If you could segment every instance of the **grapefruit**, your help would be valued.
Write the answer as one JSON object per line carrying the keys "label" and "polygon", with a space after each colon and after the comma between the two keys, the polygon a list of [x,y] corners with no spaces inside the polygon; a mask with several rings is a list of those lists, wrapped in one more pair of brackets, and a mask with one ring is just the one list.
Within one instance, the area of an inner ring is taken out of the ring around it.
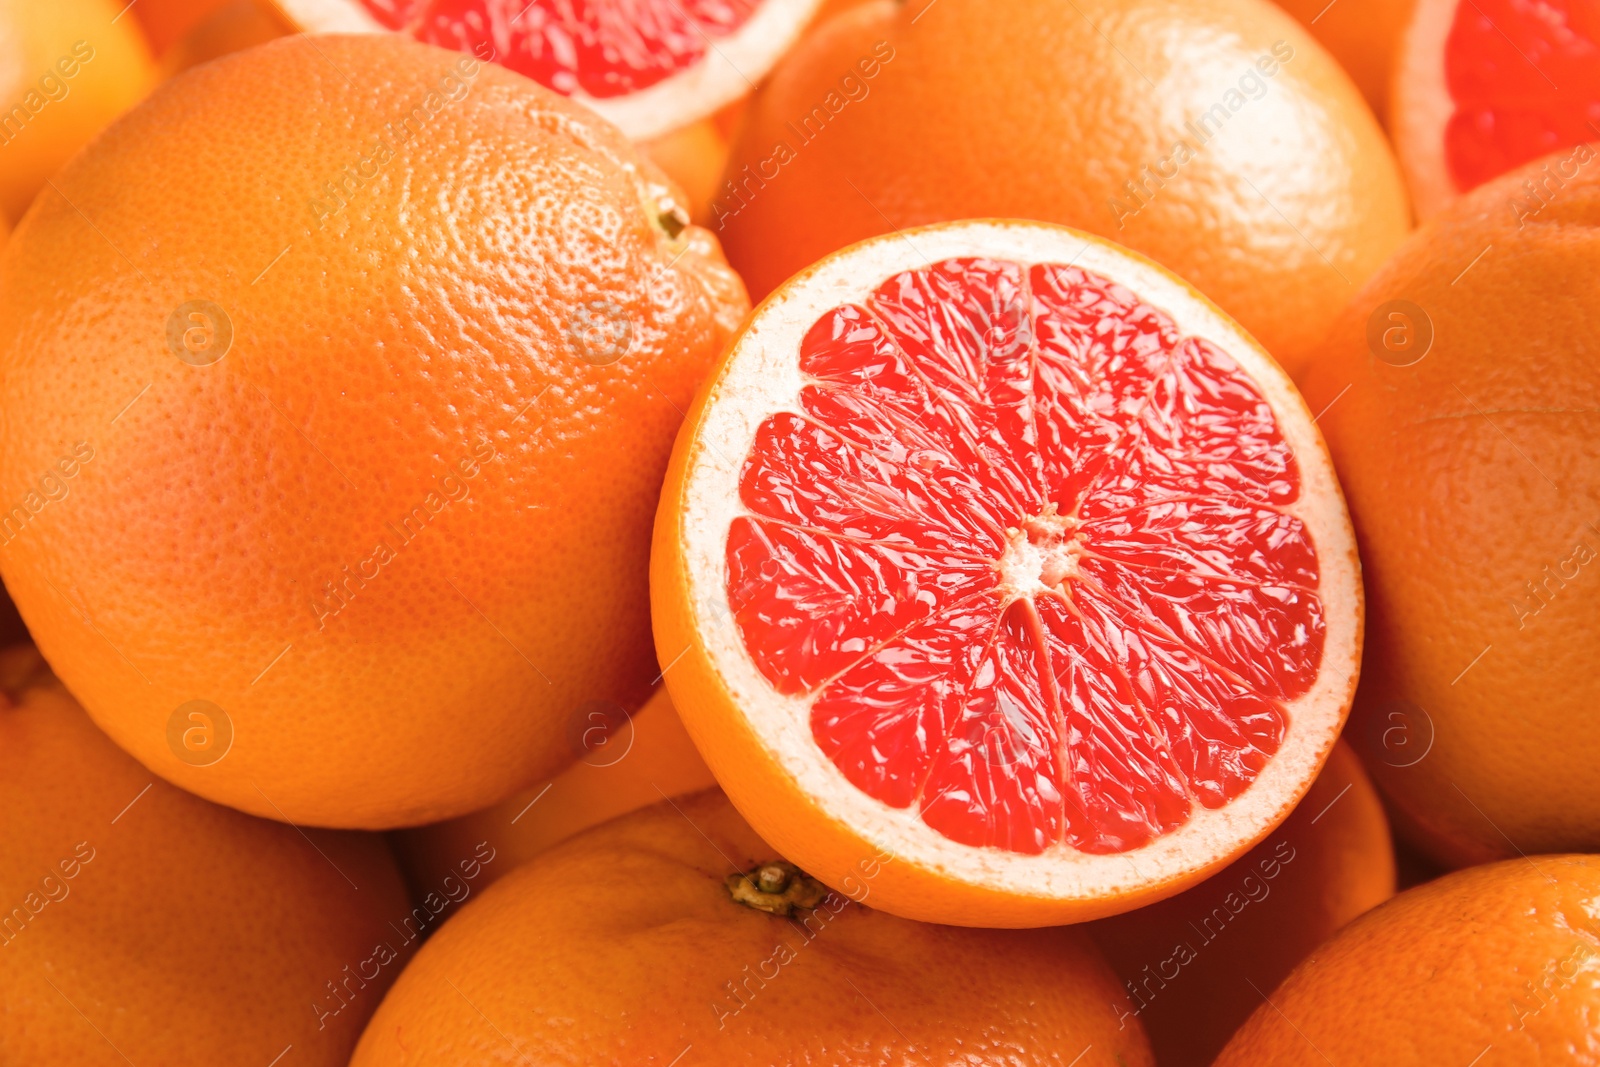
{"label": "grapefruit", "polygon": [[1294,376],[1341,307],[1403,237],[1410,221],[1401,178],[1382,132],[1348,77],[1291,17],[1265,0],[1016,0],[999,8],[989,0],[897,4],[878,0],[837,15],[797,45],[753,102],[712,215],[729,257],[758,299],[814,260],[858,240],[908,227],[974,217],[1017,217],[1052,221],[1092,232],[1150,256],[1183,277],[1235,318]]}
{"label": "grapefruit", "polygon": [[557,776],[489,808],[452,820],[396,833],[392,836],[402,865],[418,898],[448,889],[452,878],[458,883],[480,853],[492,852],[496,859],[472,880],[479,890],[540,853],[587,828],[666,798],[703,790],[716,784],[682,725],[663,688],[632,715],[616,704],[593,703],[572,740],[579,760]]}
{"label": "grapefruit", "polygon": [[1152,1061],[1138,1022],[1119,1026],[1121,992],[1098,952],[1080,931],[969,931],[909,922],[875,909],[876,885],[869,870],[853,886],[853,895],[831,893],[773,853],[718,792],[652,806],[587,832],[518,869],[466,906],[424,946],[375,1014],[351,1062],[354,1067],[442,1062],[461,1067],[508,1063],[705,1065],[814,1063],[845,1067],[922,1063],[1003,1063],[1023,1067],[1149,1067]]}
{"label": "grapefruit", "polygon": [[1359,661],[1361,597],[1352,537],[1333,471],[1309,413],[1281,370],[1240,328],[1171,273],[1106,241],[1046,223],[978,221],[908,231],[835,254],[786,283],[748,320],[694,402],[674,452],[658,516],[651,567],[657,656],[685,725],[733,803],[782,854],[837,889],[868,856],[893,855],[875,887],[875,906],[909,918],[966,925],[1038,926],[1112,915],[1178,892],[1237,858],[1281,821],[1315,779],[1347,712]]}
{"label": "grapefruit", "polygon": [[1217,1060],[1217,1067],[1251,1067],[1330,1062],[1346,1067],[1424,1067],[1442,1064],[1586,1064],[1600,1061],[1600,928],[1594,902],[1600,891],[1600,856],[1558,855],[1519,858],[1462,871],[1408,891],[1348,926],[1309,958],[1262,1004]]}
{"label": "grapefruit", "polygon": [[0,651],[0,960],[0,1063],[100,1066],[287,1063],[344,1067],[366,1021],[411,953],[411,908],[392,858],[380,837],[298,829],[220,808],[156,779],[97,730],[29,645]]}
{"label": "grapefruit", "polygon": [[1199,885],[1165,901],[1089,925],[1089,930],[1129,992],[1130,1009],[1144,1026],[1161,1067],[1207,1067],[1237,1029],[1292,969],[1338,929],[1395,894],[1396,868],[1391,837],[1378,794],[1353,750],[1343,742],[1336,746],[1312,788],[1287,820],[1246,855]]}
{"label": "grapefruit", "polygon": [[[369,828],[424,824],[482,808],[557,772],[574,758],[568,735],[593,700],[634,706],[656,678],[648,618],[648,562],[653,507],[682,410],[748,306],[708,233],[686,223],[676,191],[605,122],[512,71],[392,36],[300,37],[224,57],[169,82],[65,169],[0,255],[0,571],[45,656],[108,734],[158,774],[213,800],[293,823]],[[189,701],[206,700],[234,742],[214,763],[187,763],[167,745],[169,720]],[[197,169],[191,147],[233,130]]]}
{"label": "grapefruit", "polygon": [[155,78],[148,49],[133,19],[118,17],[125,5],[108,0],[0,0],[0,220],[15,224],[47,180],[100,129],[143,97]]}
{"label": "grapefruit", "polygon": [[1404,39],[1395,74],[1390,125],[1414,203],[1423,219],[1432,215],[1452,198],[1531,160],[1600,139],[1600,3],[1595,0],[1419,0]]}
{"label": "grapefruit", "polygon": [[297,27],[312,32],[393,33],[471,53],[508,67],[599,112],[635,140],[651,140],[697,122],[747,95],[804,29],[821,0],[542,0],[506,4],[479,0],[273,0]]}
{"label": "grapefruit", "polygon": [[1600,655],[1600,532],[1600,456],[1592,446],[1600,429],[1600,381],[1590,341],[1600,309],[1600,168],[1588,149],[1569,181],[1537,198],[1527,185],[1545,180],[1543,161],[1503,176],[1455,202],[1418,231],[1350,304],[1322,350],[1306,386],[1349,497],[1371,600],[1364,677],[1349,735],[1394,807],[1397,830],[1451,866],[1543,852],[1600,850],[1600,801],[1592,770],[1600,760],[1600,681],[1592,667]]}

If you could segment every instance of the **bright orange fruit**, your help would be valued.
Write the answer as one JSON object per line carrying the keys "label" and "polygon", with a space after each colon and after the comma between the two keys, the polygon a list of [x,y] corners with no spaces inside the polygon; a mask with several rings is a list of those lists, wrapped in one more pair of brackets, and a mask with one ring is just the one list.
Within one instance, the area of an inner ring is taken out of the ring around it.
{"label": "bright orange fruit", "polygon": [[[651,512],[682,410],[748,304],[708,233],[687,225],[675,191],[608,124],[511,71],[391,36],[286,38],[209,64],[166,84],[65,170],[0,255],[0,570],[47,659],[108,733],[154,771],[213,800],[296,823],[380,828],[439,820],[489,805],[568,764],[588,703],[636,704],[655,677],[646,604]],[[185,704],[205,700],[218,745],[191,753],[168,746],[169,729]],[[217,143],[217,130],[233,131],[197,166],[192,145]]]}
{"label": "bright orange fruit", "polygon": [[1102,917],[1174,894],[1242,855],[1291,811],[1335,743],[1356,681],[1361,607],[1354,544],[1332,468],[1309,413],[1278,365],[1235,324],[1174,275],[1104,240],[1042,223],[985,221],[929,227],[868,241],[824,260],[787,282],[749,319],[691,408],[663,490],[651,565],[657,655],[684,724],[729,797],[782,853],[838,890],[875,853],[896,855],[875,888],[875,906],[909,918],[966,925],[1034,926]]}
{"label": "bright orange fruit", "polygon": [[1250,852],[1201,884],[1163,902],[1091,924],[1088,929],[1129,991],[1130,1009],[1144,1026],[1162,1067],[1204,1067],[1212,1062],[1234,1032],[1295,966],[1342,926],[1394,895],[1396,868],[1390,832],[1376,790],[1350,746],[1337,744],[1314,785],[1288,819]]}
{"label": "bright orange fruit", "polygon": [[1291,17],[1264,0],[1018,0],[999,9],[989,0],[877,1],[837,16],[801,42],[779,66],[752,106],[713,213],[730,258],[758,298],[818,258],[860,239],[912,226],[967,218],[1014,217],[1059,222],[1115,240],[1173,269],[1239,321],[1294,375],[1341,306],[1405,235],[1410,217],[1398,171],[1379,126],[1346,75]]}
{"label": "bright orange fruit", "polygon": [[1519,858],[1456,873],[1404,893],[1350,925],[1312,955],[1260,1006],[1216,1062],[1216,1067],[1274,1067],[1325,1062],[1347,1067],[1434,1067],[1441,1064],[1586,1064],[1600,1061],[1600,922],[1594,902],[1600,893],[1600,856],[1558,855]]}
{"label": "bright orange fruit", "polygon": [[0,223],[16,223],[46,181],[99,130],[142,97],[154,81],[148,49],[132,19],[118,17],[126,5],[109,0],[0,0]]}
{"label": "bright orange fruit", "polygon": [[109,1067],[191,1064],[269,1064],[277,1057],[319,1067],[343,1067],[366,1021],[414,948],[412,908],[387,848],[377,836],[292,828],[220,808],[160,781],[108,741],[27,645],[0,651],[0,961],[0,1063]]}
{"label": "bright orange fruit", "polygon": [[[466,1067],[513,1062],[709,1065],[823,1063],[836,1067],[973,1062],[1033,1067],[1147,1067],[1153,1062],[1137,1020],[1119,1020],[1120,989],[1098,952],[1080,931],[973,931],[908,922],[875,909],[875,870],[862,871],[849,896],[828,891],[775,855],[716,791],[656,805],[585,833],[517,870],[466,906],[427,943],[373,1016],[351,1067],[428,1063]],[[886,872],[895,861],[883,856],[875,869]]]}
{"label": "bright orange fruit", "polygon": [[1452,865],[1541,852],[1600,850],[1600,794],[1592,787],[1600,753],[1600,678],[1592,668],[1600,653],[1600,452],[1600,383],[1590,339],[1600,315],[1600,166],[1592,161],[1558,183],[1538,164],[1504,176],[1456,202],[1417,232],[1351,303],[1318,358],[1306,390],[1336,462],[1356,527],[1370,603],[1363,681],[1348,734],[1395,807],[1397,829]]}

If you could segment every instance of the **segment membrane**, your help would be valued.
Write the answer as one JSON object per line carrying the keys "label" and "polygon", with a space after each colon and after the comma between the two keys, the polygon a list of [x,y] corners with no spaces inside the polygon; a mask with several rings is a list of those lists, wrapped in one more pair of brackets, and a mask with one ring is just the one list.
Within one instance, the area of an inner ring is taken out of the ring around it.
{"label": "segment membrane", "polygon": [[853,786],[961,844],[1033,855],[1058,846],[1099,854],[1133,850],[1184,824],[1198,807],[1220,808],[1249,786],[1284,741],[1288,704],[1314,685],[1325,634],[1317,553],[1303,522],[1287,510],[1300,496],[1300,472],[1269,404],[1235,361],[1208,341],[1182,337],[1170,317],[1123,286],[1082,268],[957,258],[891,277],[865,303],[832,309],[810,329],[800,349],[801,411],[773,413],[759,428],[740,477],[741,516],[729,529],[727,591],[736,626],[759,671],[781,693],[810,700],[813,739]]}
{"label": "segment membrane", "polygon": [[361,0],[368,10],[388,29],[403,32],[420,41],[489,58],[566,95],[579,91],[595,98],[617,97],[641,90],[699,62],[716,40],[734,32],[748,20],[761,0]]}

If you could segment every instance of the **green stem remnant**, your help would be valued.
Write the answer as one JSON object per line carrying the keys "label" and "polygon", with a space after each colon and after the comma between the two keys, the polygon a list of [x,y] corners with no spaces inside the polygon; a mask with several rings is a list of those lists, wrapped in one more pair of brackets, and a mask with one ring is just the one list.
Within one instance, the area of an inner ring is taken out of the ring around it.
{"label": "green stem remnant", "polygon": [[748,907],[782,917],[790,916],[796,909],[807,910],[815,908],[829,893],[828,888],[787,861],[776,860],[764,863],[745,873],[728,875],[725,885],[733,901]]}

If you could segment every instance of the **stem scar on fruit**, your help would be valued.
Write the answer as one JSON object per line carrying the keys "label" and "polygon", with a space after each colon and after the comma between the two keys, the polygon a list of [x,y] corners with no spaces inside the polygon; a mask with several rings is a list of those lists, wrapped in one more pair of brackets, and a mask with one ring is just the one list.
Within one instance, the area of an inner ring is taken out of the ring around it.
{"label": "stem scar on fruit", "polygon": [[805,910],[815,909],[828,895],[830,891],[821,883],[787,861],[775,860],[761,864],[747,872],[728,875],[724,883],[732,900],[736,903],[781,917],[789,917],[796,909]]}

